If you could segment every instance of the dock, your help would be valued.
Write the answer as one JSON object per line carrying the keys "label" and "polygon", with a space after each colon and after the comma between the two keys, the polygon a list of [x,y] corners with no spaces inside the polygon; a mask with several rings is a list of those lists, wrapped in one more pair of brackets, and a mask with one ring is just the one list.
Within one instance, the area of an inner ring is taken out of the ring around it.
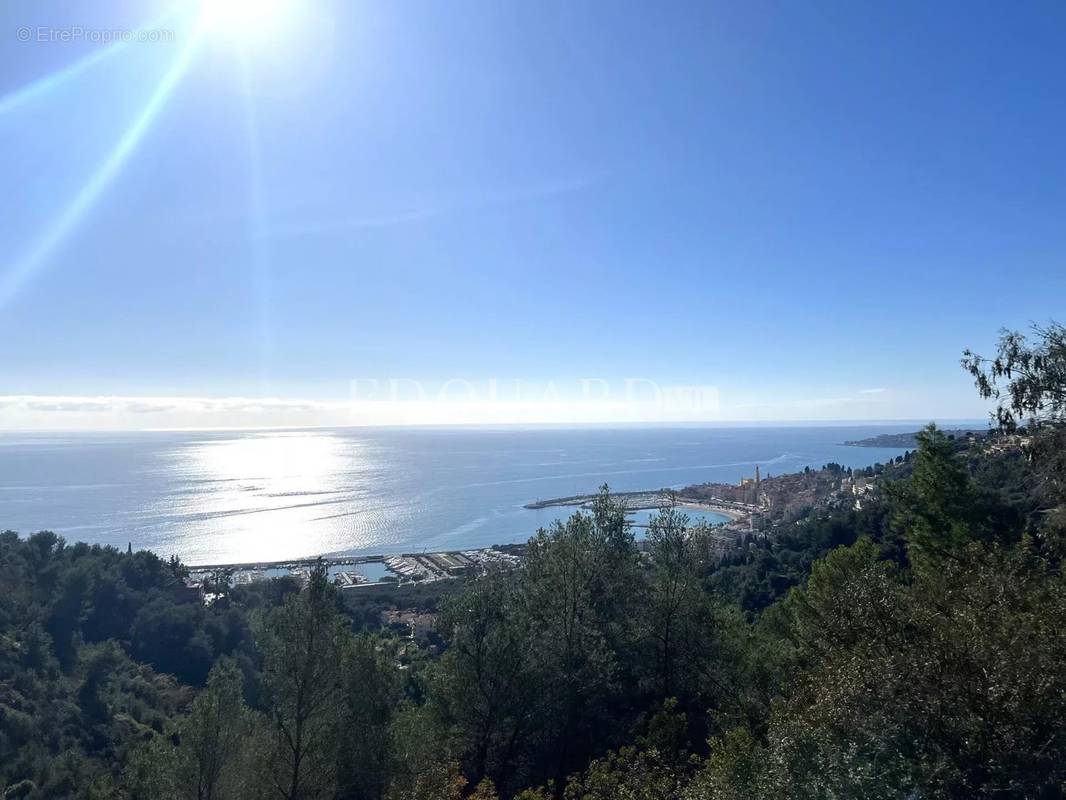
{"label": "dock", "polygon": [[[190,575],[203,576],[225,571],[232,572],[235,584],[251,583],[275,577],[292,577],[306,581],[311,569],[321,562],[329,571],[339,567],[352,567],[352,571],[334,572],[334,581],[340,589],[347,589],[389,582],[429,582],[479,574],[494,566],[515,566],[519,561],[520,555],[515,546],[494,546],[490,548],[445,551],[392,554],[320,556],[272,561],[242,562],[188,565]],[[371,581],[357,571],[358,566],[367,564],[381,564],[392,574],[384,580]],[[269,575],[283,570],[288,571],[288,576]]]}

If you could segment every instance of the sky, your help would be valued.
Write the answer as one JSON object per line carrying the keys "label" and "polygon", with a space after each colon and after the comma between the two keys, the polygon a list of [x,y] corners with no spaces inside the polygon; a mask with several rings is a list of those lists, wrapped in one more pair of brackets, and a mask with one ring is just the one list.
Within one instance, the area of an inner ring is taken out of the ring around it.
{"label": "sky", "polygon": [[991,353],[999,330],[1061,319],[1066,289],[1066,6],[1059,2],[569,2],[250,0],[206,3],[7,0],[0,8],[0,161],[9,191],[0,194],[0,428],[140,428],[422,423],[739,421],[973,419],[988,413],[958,361],[964,347]]}

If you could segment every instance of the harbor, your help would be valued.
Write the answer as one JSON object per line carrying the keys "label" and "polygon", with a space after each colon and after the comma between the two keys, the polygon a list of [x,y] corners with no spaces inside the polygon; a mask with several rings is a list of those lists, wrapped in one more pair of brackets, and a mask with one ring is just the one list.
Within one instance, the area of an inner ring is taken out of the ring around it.
{"label": "harbor", "polygon": [[[748,503],[719,498],[696,499],[676,496],[664,490],[656,491],[637,491],[612,493],[611,498],[622,505],[628,513],[640,511],[659,511],[672,506],[684,510],[707,512],[727,517],[730,524],[747,524],[753,514],[763,511],[762,507]],[[588,494],[536,500],[524,505],[525,509],[540,509],[565,506],[571,506],[584,510],[590,510],[598,495],[594,494]],[[647,522],[632,522],[637,527],[646,527]]]}
{"label": "harbor", "polygon": [[[290,577],[305,585],[310,578],[311,570],[321,563],[336,586],[342,590],[386,584],[401,584],[455,579],[480,574],[493,567],[518,565],[525,548],[523,544],[496,545],[487,548],[366,555],[328,555],[287,560],[190,565],[190,584],[201,585],[223,581],[236,585],[244,585],[274,578]],[[675,508],[687,515],[691,525],[707,524],[716,530],[711,539],[713,549],[720,555],[736,545],[741,532],[752,530],[755,516],[766,511],[764,506],[724,497],[683,495],[664,489],[612,493],[611,497],[625,512],[629,526],[637,531],[638,547],[643,550],[645,534],[655,515],[669,508]],[[591,511],[599,493],[533,500],[521,506],[528,510],[572,507],[576,511]],[[742,479],[739,489],[749,489],[753,499],[759,499],[760,475],[756,467],[755,477]]]}
{"label": "harbor", "polygon": [[312,569],[320,563],[325,567],[327,574],[340,589],[351,589],[382,584],[444,580],[479,574],[494,566],[513,566],[519,562],[521,546],[495,546],[490,548],[426,553],[407,553],[391,555],[327,556],[271,561],[198,565],[189,567],[190,581],[195,582],[226,580],[237,586],[282,577],[291,577],[302,583],[308,581]]}

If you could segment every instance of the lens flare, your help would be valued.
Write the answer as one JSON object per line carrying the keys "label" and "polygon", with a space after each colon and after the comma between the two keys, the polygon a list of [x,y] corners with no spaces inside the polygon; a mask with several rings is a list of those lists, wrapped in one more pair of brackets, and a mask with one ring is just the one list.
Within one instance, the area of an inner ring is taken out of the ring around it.
{"label": "lens flare", "polygon": [[95,170],[74,198],[48,226],[31,248],[0,277],[0,308],[4,307],[40,270],[54,251],[69,235],[89,212],[135,150],[156,117],[187,70],[200,41],[199,33],[193,33],[157,86],[147,102],[103,161]]}

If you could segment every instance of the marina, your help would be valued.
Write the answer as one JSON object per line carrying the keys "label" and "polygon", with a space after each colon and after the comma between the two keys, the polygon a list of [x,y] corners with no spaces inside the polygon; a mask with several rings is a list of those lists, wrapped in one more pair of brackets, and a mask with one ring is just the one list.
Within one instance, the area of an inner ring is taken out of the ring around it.
{"label": "marina", "polygon": [[236,585],[243,585],[281,577],[291,577],[305,584],[313,568],[320,563],[325,566],[327,574],[341,590],[387,583],[434,581],[452,579],[480,573],[494,566],[515,566],[519,561],[520,546],[505,547],[431,553],[407,553],[395,555],[347,556],[331,556],[271,562],[200,565],[189,567],[190,582],[195,585],[224,578]]}
{"label": "marina", "polygon": [[[673,505],[691,517],[696,516],[694,522],[707,521],[713,524],[748,524],[751,516],[764,510],[761,506],[718,498],[696,500],[677,496],[664,491],[635,491],[612,493],[612,498],[624,505],[634,527],[647,527],[649,517]],[[540,509],[569,506],[588,511],[598,495],[587,494],[533,501],[523,506],[528,509]],[[715,520],[713,516],[721,516],[723,520]],[[700,519],[704,513],[712,516]]]}
{"label": "marina", "polygon": [[[278,561],[246,562],[190,566],[190,583],[195,586],[221,578],[237,585],[245,585],[274,578],[291,577],[306,585],[312,569],[321,562],[337,588],[344,590],[389,583],[429,582],[478,575],[495,566],[517,566],[525,547],[521,543],[474,549],[392,554],[326,556]],[[642,550],[646,531],[653,517],[673,504],[687,515],[691,524],[709,524],[721,530],[715,538],[723,552],[733,542],[726,530],[738,530],[750,524],[751,514],[759,510],[755,506],[723,500],[695,501],[670,499],[661,492],[637,491],[612,495],[625,509],[628,523]],[[527,509],[573,507],[575,512],[590,510],[597,495],[581,495],[569,497],[535,501],[526,505]]]}

